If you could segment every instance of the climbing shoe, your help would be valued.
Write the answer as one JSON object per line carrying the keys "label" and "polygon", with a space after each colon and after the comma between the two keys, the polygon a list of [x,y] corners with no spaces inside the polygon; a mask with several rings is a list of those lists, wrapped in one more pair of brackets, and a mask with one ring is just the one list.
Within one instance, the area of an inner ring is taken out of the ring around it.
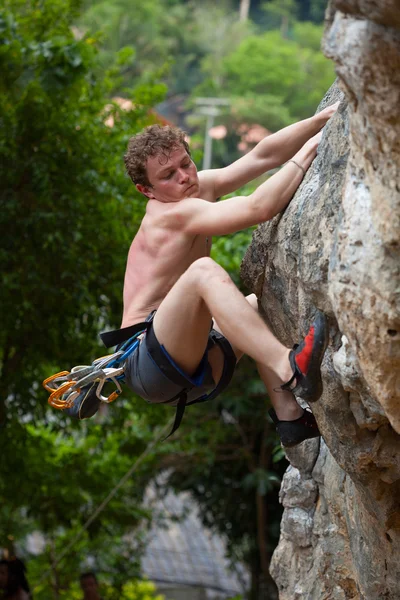
{"label": "climbing shoe", "polygon": [[274,409],[271,408],[268,412],[274,424],[281,441],[281,444],[286,447],[293,447],[308,439],[315,438],[321,435],[314,416],[311,411],[304,409],[303,415],[298,419],[290,421],[279,420]]}
{"label": "climbing shoe", "polygon": [[63,410],[64,412],[71,417],[80,420],[92,417],[96,414],[102,401],[96,395],[98,384],[97,380],[88,384],[82,388],[79,394],[72,402],[72,406]]}
{"label": "climbing shoe", "polygon": [[326,316],[322,312],[318,312],[306,336],[300,344],[296,344],[290,352],[289,359],[293,372],[292,378],[286,383],[281,386],[281,389],[290,391],[304,400],[311,403],[317,401],[321,396],[323,389],[320,367],[328,342],[329,334]]}

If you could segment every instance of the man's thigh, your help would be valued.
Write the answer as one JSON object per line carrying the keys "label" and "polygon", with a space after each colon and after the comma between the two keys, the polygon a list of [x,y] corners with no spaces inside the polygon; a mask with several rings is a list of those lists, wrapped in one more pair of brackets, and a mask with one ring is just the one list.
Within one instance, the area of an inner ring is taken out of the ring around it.
{"label": "man's thigh", "polygon": [[211,315],[204,301],[200,296],[190,277],[185,273],[176,283],[159,306],[153,321],[154,332],[159,343],[164,346],[171,357],[186,374],[192,375],[196,370],[206,350],[212,321]]}
{"label": "man's thigh", "polygon": [[[184,372],[191,375],[195,372],[206,350],[211,324],[218,331],[222,333],[217,323],[213,321],[209,310],[193,283],[193,279],[187,270],[176,283],[159,306],[153,321],[154,332],[159,343],[164,346],[171,357]],[[220,347],[216,346],[208,352],[208,357],[215,383],[217,384],[222,374],[224,362],[224,357]],[[258,310],[257,298],[254,293],[245,298],[254,309]],[[238,361],[244,354],[237,348],[232,346]]]}

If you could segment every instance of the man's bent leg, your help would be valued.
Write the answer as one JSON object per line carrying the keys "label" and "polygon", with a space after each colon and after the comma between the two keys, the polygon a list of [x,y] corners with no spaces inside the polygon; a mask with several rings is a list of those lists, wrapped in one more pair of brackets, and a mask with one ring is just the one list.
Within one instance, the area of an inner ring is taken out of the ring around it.
{"label": "man's bent leg", "polygon": [[247,354],[257,362],[272,370],[278,377],[280,383],[287,381],[293,374],[288,360],[289,350],[274,337],[258,313],[252,308],[224,270],[210,258],[202,258],[192,264],[177,282],[160,305],[154,320],[154,331],[158,340],[181,368],[190,375],[195,371],[205,351],[212,315],[216,320],[221,331],[234,347],[241,352]]}
{"label": "man's bent leg", "polygon": [[[238,290],[224,270],[208,257],[195,262],[179,280],[161,305],[156,315],[159,324],[164,326],[162,330],[156,330],[159,341],[181,368],[186,369],[187,373],[196,369],[206,343],[211,314],[215,317],[221,331],[235,349],[238,357],[245,352],[258,363],[260,373],[279,415],[273,409],[271,415],[283,445],[292,446],[310,438],[321,435],[312,412],[304,411],[299,407],[292,393],[288,389],[282,390],[282,383],[288,379],[293,372],[289,359],[289,350],[276,339],[255,309]],[[308,343],[312,338],[309,333],[305,339],[309,338],[305,348],[314,352],[314,343]],[[326,338],[316,335],[317,344],[321,345],[322,341],[328,342]],[[176,326],[173,335],[169,336],[171,323]],[[189,317],[190,329],[185,326],[185,316]],[[204,346],[196,342],[196,333]],[[216,377],[213,369],[214,380],[219,381]],[[184,346],[186,354],[181,350]],[[305,379],[309,385],[311,380]],[[314,330],[314,323],[310,330]]]}

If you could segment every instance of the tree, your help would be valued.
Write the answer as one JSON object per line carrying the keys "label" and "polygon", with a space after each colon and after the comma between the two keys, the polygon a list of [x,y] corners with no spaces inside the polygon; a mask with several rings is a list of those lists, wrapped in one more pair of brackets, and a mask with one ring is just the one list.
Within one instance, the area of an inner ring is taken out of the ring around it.
{"label": "tree", "polygon": [[[300,25],[297,30],[299,41],[283,39],[278,32],[269,32],[260,36],[251,36],[244,40],[237,50],[224,60],[224,87],[225,93],[238,99],[234,106],[239,116],[245,111],[240,102],[250,106],[245,117],[250,119],[250,109],[253,108],[253,122],[259,122],[269,129],[274,130],[293,121],[310,116],[317,106],[316,98],[320,99],[334,76],[331,64],[318,52],[313,51],[300,35]],[[264,114],[254,109],[264,101],[266,108]],[[271,111],[268,119],[268,107]],[[308,26],[315,31],[315,26]],[[314,92],[310,98],[310,91]]]}
{"label": "tree", "polygon": [[[118,322],[126,250],[144,208],[124,172],[122,156],[129,136],[149,122],[148,107],[163,97],[165,87],[149,85],[130,92],[137,109],[125,114],[115,104],[109,108],[115,115],[115,127],[105,126],[105,107],[113,87],[119,83],[116,67],[96,78],[97,40],[88,36],[76,41],[69,27],[76,12],[69,0],[45,1],[37,12],[35,2],[16,1],[11,4],[7,1],[1,16],[1,64],[0,103],[1,111],[0,172],[1,228],[4,233],[0,253],[4,278],[0,303],[0,313],[7,316],[0,334],[1,388],[2,423],[5,419],[5,412],[25,414],[38,405],[36,383],[55,366],[86,361],[98,349],[97,332],[105,324]],[[129,59],[124,52],[118,58],[122,64]]]}
{"label": "tree", "polygon": [[83,29],[100,28],[104,37],[101,55],[102,61],[106,65],[113,61],[114,54],[122,47],[129,46],[135,51],[134,59],[124,70],[125,82],[134,77],[147,79],[149,73],[162,73],[163,79],[168,87],[168,95],[190,94],[195,86],[199,85],[204,78],[202,60],[210,60],[213,65],[215,78],[218,78],[218,67],[227,50],[238,44],[252,27],[250,22],[239,22],[237,12],[229,1],[216,3],[208,1],[200,3],[192,1],[186,2],[176,2],[172,0],[153,0],[146,2],[123,0],[103,1],[91,3],[82,17],[79,26]]}
{"label": "tree", "polygon": [[[138,409],[134,415],[127,399],[120,401],[118,411],[110,411],[106,432],[93,422],[89,425],[68,423],[62,414],[46,408],[46,396],[39,382],[52,372],[87,362],[102,353],[96,338],[99,329],[119,324],[121,292],[127,247],[139,223],[144,208],[124,172],[122,157],[129,137],[152,120],[148,108],[163,98],[165,87],[154,82],[128,91],[136,109],[127,114],[109,100],[114,88],[120,84],[120,69],[130,61],[130,52],[121,51],[108,72],[98,72],[98,40],[88,34],[77,40],[70,29],[78,11],[74,0],[44,0],[38,9],[36,1],[6,0],[0,14],[0,120],[0,185],[2,245],[0,250],[3,278],[0,312],[4,316],[0,336],[1,397],[0,528],[1,539],[11,538],[18,550],[27,534],[38,529],[47,543],[36,561],[42,573],[74,538],[91,514],[149,443],[165,413]],[[143,490],[152,473],[149,461],[108,504],[100,519],[92,523],[60,567],[52,568],[53,597],[59,597],[79,571],[83,557],[94,553],[99,564],[108,565],[110,582],[122,589],[122,580],[138,575],[138,551],[140,538],[127,539],[125,534],[151,517],[141,506]],[[36,593],[35,597],[49,598],[49,585]],[[114,128],[105,124],[108,115],[113,114]]]}
{"label": "tree", "polygon": [[280,31],[283,39],[288,37],[290,24],[297,18],[298,6],[296,0],[271,0],[265,3],[262,7],[269,17],[272,17],[272,20],[278,19],[280,23]]}
{"label": "tree", "polygon": [[310,0],[310,16],[313,21],[317,23],[321,23],[324,21],[324,17],[328,2],[327,0]]}
{"label": "tree", "polygon": [[[43,533],[47,545],[32,565],[34,582],[72,540],[102,500],[141,453],[171,413],[167,408],[146,406],[127,393],[96,422],[72,424],[61,415],[46,410],[45,397],[38,384],[47,374],[87,361],[102,353],[95,338],[99,330],[118,325],[126,252],[143,212],[143,205],[124,173],[122,157],[129,136],[151,121],[148,109],[164,97],[165,87],[154,80],[171,48],[178,48],[176,65],[180,78],[175,89],[190,91],[191,83],[207,75],[213,90],[221,94],[227,81],[232,97],[242,95],[247,56],[239,53],[249,38],[249,25],[231,24],[220,11],[223,34],[218,39],[203,6],[196,7],[196,22],[189,30],[176,28],[185,12],[179,2],[168,2],[173,9],[163,20],[162,2],[150,1],[140,14],[149,14],[149,22],[141,20],[138,33],[151,31],[156,20],[160,31],[176,32],[176,46],[172,46],[172,33],[164,48],[158,39],[148,47],[150,56],[159,56],[156,70],[146,75],[146,36],[142,36],[143,46],[121,51],[115,65],[110,54],[99,57],[99,38],[80,29],[73,35],[71,25],[80,18],[73,0],[45,0],[38,11],[35,1],[7,0],[0,21],[0,64],[4,78],[0,81],[1,157],[1,204],[3,292],[0,302],[0,313],[7,315],[0,336],[2,426],[0,476],[0,520],[2,537],[13,536],[17,543],[35,528]],[[151,517],[141,506],[142,490],[160,466],[173,465],[176,489],[191,489],[202,503],[204,519],[229,535],[231,557],[240,556],[252,567],[255,591],[272,548],[271,541],[279,510],[276,505],[266,514],[276,476],[272,462],[272,450],[276,441],[265,418],[265,393],[259,386],[252,366],[244,369],[227,396],[215,405],[216,413],[207,404],[190,410],[178,438],[159,447],[107,507],[100,519],[92,523],[62,564],[52,569],[53,598],[67,593],[84,556],[96,556],[97,563],[120,595],[126,578],[138,574],[134,555],[139,553],[141,539],[135,537],[133,548],[125,533]],[[269,74],[270,99],[265,99],[266,85],[257,87],[270,63],[259,62],[260,73],[248,69],[256,103],[266,105],[276,124],[289,122],[302,107],[291,98],[297,75],[296,41],[286,51],[293,63],[284,71],[282,57],[276,59],[277,73]],[[245,233],[220,240],[216,247],[219,260],[234,273],[238,260],[237,249],[249,243]],[[109,100],[116,88],[132,99],[135,109],[127,114]],[[238,511],[226,504],[234,489],[243,507]],[[120,2],[115,27],[131,22],[122,18],[127,5]],[[124,90],[127,75],[135,78],[135,90]],[[211,38],[215,42],[209,59],[202,61]],[[218,411],[235,419],[231,426],[223,422]],[[37,591],[36,597],[49,598],[49,587]],[[271,51],[282,42],[279,36],[268,42]],[[283,111],[277,105],[282,99],[294,102]],[[109,113],[114,116],[114,128],[104,124]],[[204,430],[196,427],[201,414],[206,424]],[[190,82],[183,67],[193,66]],[[237,51],[242,70],[231,59]],[[182,50],[192,49],[189,60]],[[278,87],[280,76],[286,85]]]}

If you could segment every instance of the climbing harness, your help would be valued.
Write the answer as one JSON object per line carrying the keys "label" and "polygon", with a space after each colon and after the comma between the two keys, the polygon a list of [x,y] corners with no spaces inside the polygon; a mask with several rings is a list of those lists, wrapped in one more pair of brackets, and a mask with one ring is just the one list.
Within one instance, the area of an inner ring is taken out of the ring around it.
{"label": "climbing harness", "polygon": [[[43,381],[43,386],[50,394],[48,401],[53,408],[64,410],[72,407],[74,402],[78,396],[95,385],[95,394],[99,401],[106,403],[111,403],[122,393],[120,382],[124,380],[124,370],[125,362],[129,355],[138,347],[142,330],[130,337],[120,348],[116,353],[93,360],[92,365],[79,365],[74,367],[69,371],[64,371],[54,374]],[[115,389],[111,394],[106,395],[102,394],[105,383],[114,383]]]}
{"label": "climbing harness", "polygon": [[[97,359],[89,366],[79,365],[68,371],[58,373],[46,379],[42,384],[50,394],[48,403],[55,408],[62,410],[73,408],[75,400],[81,395],[82,401],[78,410],[78,419],[91,417],[97,409],[91,412],[80,411],[84,401],[89,398],[88,404],[97,404],[97,401],[111,403],[119,396],[122,391],[120,384],[125,378],[124,371],[127,359],[138,346],[143,335],[146,334],[148,351],[156,365],[172,382],[181,387],[179,392],[164,403],[176,405],[176,412],[173,427],[168,437],[174,433],[180,425],[185,411],[186,406],[214,399],[226,388],[232,377],[236,364],[236,356],[228,340],[217,331],[211,329],[208,349],[219,344],[224,356],[223,372],[219,382],[211,392],[188,402],[188,394],[195,386],[180,372],[171,363],[163,351],[156,338],[151,324],[156,311],[152,311],[145,321],[125,328],[99,334],[106,348],[117,346],[117,351],[113,354]],[[110,382],[114,383],[116,389],[109,395],[105,397],[102,393],[105,384]]]}

